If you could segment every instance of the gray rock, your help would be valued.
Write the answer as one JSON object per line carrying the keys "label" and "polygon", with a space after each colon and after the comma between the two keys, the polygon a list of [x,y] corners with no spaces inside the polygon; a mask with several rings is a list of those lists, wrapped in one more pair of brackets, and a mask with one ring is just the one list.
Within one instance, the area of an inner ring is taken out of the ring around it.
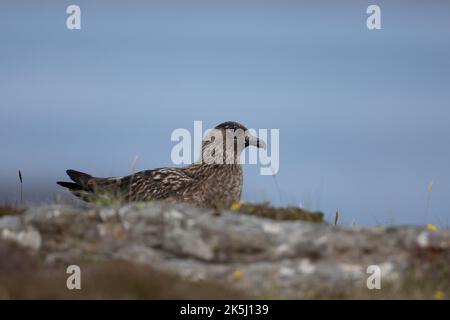
{"label": "gray rock", "polygon": [[355,296],[354,292],[364,292],[356,297],[367,295],[367,267],[374,264],[380,267],[383,284],[397,285],[410,280],[411,275],[418,279],[424,279],[432,274],[437,283],[445,280],[439,278],[440,269],[450,265],[450,235],[448,230],[431,231],[418,227],[364,228],[342,228],[323,223],[318,224],[301,221],[278,221],[226,211],[217,216],[208,210],[195,208],[181,204],[172,205],[159,202],[129,204],[122,207],[104,207],[90,206],[83,208],[64,205],[43,206],[29,209],[20,217],[4,217],[0,219],[0,235],[5,239],[14,241],[39,252],[44,264],[52,266],[119,259],[150,266],[154,269],[168,271],[184,278],[196,281],[211,280],[218,281],[229,287],[243,290],[257,297],[284,298],[321,297],[327,290],[342,295]]}

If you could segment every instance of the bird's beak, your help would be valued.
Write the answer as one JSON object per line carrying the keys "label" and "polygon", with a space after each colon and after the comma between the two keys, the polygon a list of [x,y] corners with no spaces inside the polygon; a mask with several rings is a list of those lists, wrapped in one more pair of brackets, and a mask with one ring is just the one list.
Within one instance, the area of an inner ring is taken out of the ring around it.
{"label": "bird's beak", "polygon": [[247,145],[250,146],[254,146],[258,148],[261,148],[266,149],[266,145],[265,141],[254,136],[249,134],[248,136],[247,134]]}

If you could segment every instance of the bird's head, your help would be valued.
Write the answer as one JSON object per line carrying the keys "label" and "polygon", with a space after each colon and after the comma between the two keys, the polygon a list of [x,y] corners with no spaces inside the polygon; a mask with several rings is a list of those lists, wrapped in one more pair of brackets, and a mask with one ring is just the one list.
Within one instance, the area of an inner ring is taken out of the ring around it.
{"label": "bird's head", "polygon": [[261,139],[251,134],[247,128],[238,122],[229,121],[220,124],[217,126],[207,134],[202,143],[202,148],[203,162],[210,163],[218,163],[218,161],[223,161],[220,163],[229,164],[233,164],[238,163],[240,155],[245,148],[249,146],[254,146],[258,148],[266,148],[266,143]]}

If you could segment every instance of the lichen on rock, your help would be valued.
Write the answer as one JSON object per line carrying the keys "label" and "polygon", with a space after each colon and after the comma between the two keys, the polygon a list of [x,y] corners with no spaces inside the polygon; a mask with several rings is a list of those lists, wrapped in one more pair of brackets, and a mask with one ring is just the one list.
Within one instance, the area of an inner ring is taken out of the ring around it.
{"label": "lichen on rock", "polygon": [[[62,205],[36,206],[19,215],[0,217],[0,242],[13,242],[39,261],[40,270],[59,275],[69,264],[81,264],[90,270],[121,263],[133,264],[131,269],[172,275],[178,289],[189,288],[196,283],[200,286],[212,286],[226,298],[241,296],[259,298],[325,298],[348,297],[352,298],[393,297],[432,298],[433,292],[443,292],[444,296],[449,295],[450,235],[447,230],[430,231],[420,227],[358,228],[335,227],[324,222],[269,217],[265,214],[242,214],[236,210],[224,211],[218,216],[210,210],[196,208],[183,204],[171,204],[160,202],[149,202],[107,207],[91,205],[82,207]],[[369,290],[366,285],[368,276],[367,269],[372,264],[381,268],[383,291]],[[118,297],[107,290],[99,294],[103,297]],[[187,291],[174,296],[190,297]],[[7,263],[1,256],[0,265]],[[15,284],[8,280],[9,289]],[[4,275],[0,271],[0,285]],[[128,292],[128,296],[135,297],[134,293]]]}

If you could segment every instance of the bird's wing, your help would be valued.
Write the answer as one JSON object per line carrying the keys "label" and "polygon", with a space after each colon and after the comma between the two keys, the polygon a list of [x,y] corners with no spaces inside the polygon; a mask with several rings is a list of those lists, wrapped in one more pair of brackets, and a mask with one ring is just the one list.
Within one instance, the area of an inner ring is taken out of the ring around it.
{"label": "bird's wing", "polygon": [[121,190],[125,193],[128,200],[151,200],[164,199],[178,195],[178,192],[195,181],[195,179],[181,169],[177,168],[159,168],[157,169],[142,171],[135,174],[120,179],[121,186]]}
{"label": "bird's wing", "polygon": [[103,194],[110,195],[114,198],[130,201],[135,201],[154,200],[172,198],[177,198],[178,194],[187,186],[193,183],[196,180],[188,173],[179,168],[159,168],[157,169],[142,171],[132,175],[121,177],[100,178],[94,177],[88,174],[73,170],[67,170],[67,173],[73,182],[68,182],[58,181],[57,183],[62,186],[69,189],[74,195],[86,201],[91,201],[99,196]]}

